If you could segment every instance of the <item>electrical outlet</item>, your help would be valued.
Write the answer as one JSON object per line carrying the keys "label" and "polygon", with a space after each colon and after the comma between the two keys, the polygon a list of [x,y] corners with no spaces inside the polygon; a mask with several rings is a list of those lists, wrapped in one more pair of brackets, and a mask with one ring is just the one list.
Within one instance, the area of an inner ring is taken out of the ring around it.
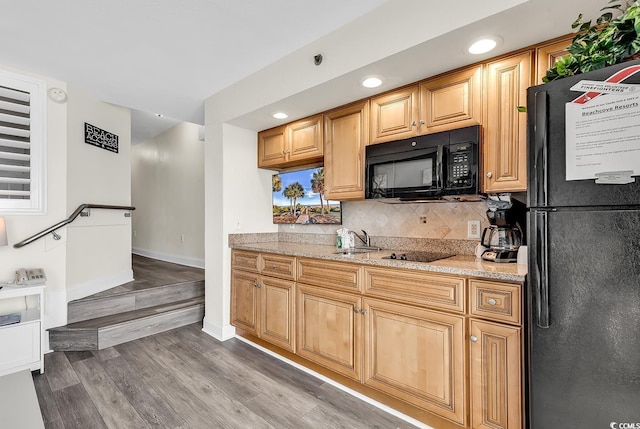
{"label": "electrical outlet", "polygon": [[420,223],[425,224],[427,223],[427,219],[426,216],[420,216]]}
{"label": "electrical outlet", "polygon": [[185,241],[185,237],[184,234],[180,234],[180,238],[181,242],[184,242]]}
{"label": "electrical outlet", "polygon": [[480,237],[480,221],[476,220],[470,220],[472,221],[468,221],[468,232],[467,237],[471,239],[479,239]]}

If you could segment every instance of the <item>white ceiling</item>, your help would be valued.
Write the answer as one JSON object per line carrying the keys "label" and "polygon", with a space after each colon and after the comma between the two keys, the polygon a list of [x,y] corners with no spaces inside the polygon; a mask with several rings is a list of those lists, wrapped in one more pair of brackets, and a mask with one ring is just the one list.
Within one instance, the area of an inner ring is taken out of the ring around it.
{"label": "white ceiling", "polygon": [[[398,14],[389,14],[389,25],[373,25],[358,33],[347,33],[353,48],[393,53],[353,69],[310,89],[284,97],[282,102],[262,106],[237,118],[234,123],[254,129],[276,125],[269,115],[274,108],[283,106],[291,109],[292,119],[369,95],[350,82],[367,73],[389,76],[381,91],[478,60],[464,55],[462,49],[470,37],[483,33],[500,34],[505,40],[501,48],[503,52],[569,32],[571,23],[580,12],[592,17],[607,0],[504,0],[506,10],[461,26],[458,14],[473,17],[475,12],[481,16],[487,2],[460,0],[454,4],[420,0],[113,0],[102,2],[94,0],[0,0],[3,16],[0,22],[0,64],[58,79],[80,88],[104,101],[132,108],[132,140],[137,143],[182,121],[204,124],[203,100],[252,75],[257,75],[317,40],[329,40],[327,36],[357,21],[363,23],[378,10],[397,10]],[[369,35],[401,36],[404,31],[414,37],[404,51],[385,49],[384,43],[371,46]],[[439,35],[402,26],[402,20],[417,14],[424,15],[424,28],[437,27]],[[325,53],[325,61],[331,61],[331,55]],[[157,118],[154,113],[162,113],[164,118]],[[416,43],[415,35],[424,37]],[[332,51],[328,41],[325,50]]]}

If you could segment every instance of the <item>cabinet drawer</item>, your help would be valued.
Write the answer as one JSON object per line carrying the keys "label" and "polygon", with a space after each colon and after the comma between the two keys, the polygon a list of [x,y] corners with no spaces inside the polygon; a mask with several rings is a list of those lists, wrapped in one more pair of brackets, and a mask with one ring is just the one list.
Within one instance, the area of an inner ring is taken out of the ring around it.
{"label": "cabinet drawer", "polygon": [[480,280],[470,280],[470,313],[475,316],[486,318],[498,321],[521,325],[521,286],[517,284],[512,284],[482,281]]}
{"label": "cabinet drawer", "polygon": [[379,268],[365,268],[365,291],[366,295],[381,297],[403,302],[464,313],[465,309],[465,279],[456,277],[436,275],[402,270]]}
{"label": "cabinet drawer", "polygon": [[259,272],[259,253],[255,252],[244,251],[234,250],[232,253],[232,268],[246,271],[255,272]]}
{"label": "cabinet drawer", "polygon": [[295,280],[295,258],[296,257],[270,254],[262,254],[260,262],[260,272],[263,274],[290,280]]}
{"label": "cabinet drawer", "polygon": [[356,264],[308,259],[299,259],[297,266],[298,282],[307,284],[327,287],[337,289],[360,292],[361,290],[360,283],[361,285],[362,268]]}

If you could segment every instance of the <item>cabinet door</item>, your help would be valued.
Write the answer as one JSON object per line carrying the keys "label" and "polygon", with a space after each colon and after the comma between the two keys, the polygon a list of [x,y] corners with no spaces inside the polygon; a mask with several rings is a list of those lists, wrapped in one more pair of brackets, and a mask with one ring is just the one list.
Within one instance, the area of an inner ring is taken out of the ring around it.
{"label": "cabinet door", "polygon": [[231,324],[248,332],[254,334],[258,334],[258,319],[259,279],[259,275],[240,271],[232,270],[231,279]]}
{"label": "cabinet door", "polygon": [[494,323],[471,320],[470,325],[470,366],[471,398],[471,421],[473,429],[518,429],[522,427],[521,350],[521,328],[510,327]]}
{"label": "cabinet door", "polygon": [[465,358],[464,317],[437,312],[406,305],[394,304],[383,301],[364,299],[365,347],[364,383],[377,389],[464,426],[466,420],[465,399]]}
{"label": "cabinet door", "polygon": [[484,192],[491,193],[525,191],[527,186],[526,173],[526,139],[527,113],[518,111],[518,106],[526,106],[526,90],[532,83],[532,51],[528,51],[524,53],[495,61],[487,64],[486,96],[487,100],[486,109],[484,151]]}
{"label": "cabinet door", "polygon": [[7,373],[13,372],[17,369],[29,368],[33,368],[35,363],[38,369],[40,366],[39,362],[41,358],[41,326],[40,321],[32,321],[32,322],[12,324],[0,327],[0,375]]}
{"label": "cabinet door", "polygon": [[277,167],[284,164],[287,159],[287,149],[288,147],[286,131],[286,125],[263,131],[258,134],[258,168]]}
{"label": "cabinet door", "polygon": [[543,84],[542,78],[545,77],[547,70],[553,66],[557,60],[568,54],[567,48],[572,43],[573,33],[572,35],[564,38],[551,44],[542,46],[536,49],[536,84]]}
{"label": "cabinet door", "polygon": [[482,76],[482,66],[477,66],[437,78],[428,80],[420,84],[420,134],[439,132],[469,126],[481,124],[482,118],[481,114]]}
{"label": "cabinet door", "polygon": [[288,125],[288,148],[284,151],[289,151],[287,163],[291,165],[306,163],[310,163],[322,161],[323,157],[323,115],[319,114],[309,118],[294,122]]}
{"label": "cabinet door", "polygon": [[360,381],[361,375],[361,298],[354,295],[298,284],[296,290],[297,300],[296,304],[297,318],[297,354],[305,358],[328,368],[350,378]]}
{"label": "cabinet door", "polygon": [[294,322],[293,318],[294,314],[294,282],[262,276],[261,281],[260,312],[259,337],[266,341],[290,351],[294,352]]}
{"label": "cabinet door", "polygon": [[412,137],[418,135],[418,98],[419,94],[417,85],[380,96],[371,99],[371,114],[370,118],[371,124],[370,144],[378,143]]}
{"label": "cabinet door", "polygon": [[364,200],[364,148],[369,139],[369,102],[367,101],[329,112],[325,116],[325,162],[324,166],[325,176],[325,198],[332,200]]}

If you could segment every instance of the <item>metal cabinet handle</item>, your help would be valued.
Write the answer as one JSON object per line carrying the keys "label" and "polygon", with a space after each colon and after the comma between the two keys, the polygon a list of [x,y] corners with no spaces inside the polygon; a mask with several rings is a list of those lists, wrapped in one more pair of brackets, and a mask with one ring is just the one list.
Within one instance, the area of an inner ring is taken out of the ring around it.
{"label": "metal cabinet handle", "polygon": [[472,335],[470,338],[470,341],[474,343],[475,343],[479,340],[478,339],[477,337]]}
{"label": "metal cabinet handle", "polygon": [[354,307],[354,313],[359,313],[361,311],[358,307]]}
{"label": "metal cabinet handle", "polygon": [[424,120],[420,120],[419,123],[423,125],[424,123],[425,125],[425,121]]}
{"label": "metal cabinet handle", "polygon": [[361,314],[364,316],[367,314],[367,310],[363,310]]}
{"label": "metal cabinet handle", "polygon": [[255,282],[254,280],[254,287],[259,288],[261,288],[261,284],[256,280]]}
{"label": "metal cabinet handle", "polygon": [[495,299],[491,298],[487,301],[488,303],[488,304],[493,306],[497,304],[495,303],[497,303]]}
{"label": "metal cabinet handle", "polygon": [[411,122],[411,126],[416,126],[416,121],[415,120]]}
{"label": "metal cabinet handle", "polygon": [[273,264],[272,265],[272,269],[277,269],[277,265]]}
{"label": "metal cabinet handle", "polygon": [[491,178],[493,176],[492,173],[493,172],[487,172],[486,176],[489,178]]}

